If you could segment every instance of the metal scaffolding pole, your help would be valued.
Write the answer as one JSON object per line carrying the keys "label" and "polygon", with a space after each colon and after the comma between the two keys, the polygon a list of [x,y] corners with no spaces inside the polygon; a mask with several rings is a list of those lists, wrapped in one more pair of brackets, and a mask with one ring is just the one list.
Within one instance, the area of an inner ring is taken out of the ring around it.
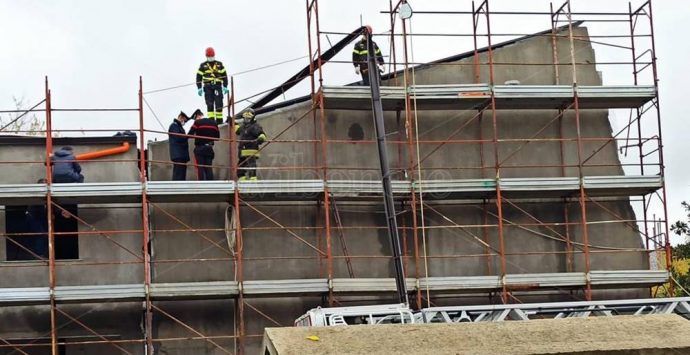
{"label": "metal scaffolding pole", "polygon": [[[45,78],[46,116],[46,153],[45,160],[47,185],[52,186],[52,170],[51,157],[53,148],[52,133],[52,111],[51,113],[52,102],[47,75]],[[52,195],[49,188],[46,195],[46,204],[48,223],[49,268],[49,286],[51,291],[55,289],[56,285],[55,256],[55,227],[51,217],[53,213],[52,208]],[[51,355],[58,355],[58,346],[55,295],[51,292],[50,301],[50,322],[51,350]]]}
{"label": "metal scaffolding pole", "polygon": [[[144,269],[144,282],[145,290],[149,291],[151,283],[151,257],[149,227],[149,208],[146,190],[142,189],[141,211],[142,225],[142,245]],[[148,179],[146,168],[147,168],[146,159],[146,143],[144,135],[143,95],[143,83],[141,75],[139,78],[139,89],[138,93],[139,107],[139,160],[140,180],[142,184],[146,183]],[[145,302],[144,323],[144,328],[146,344],[146,354],[154,354],[153,339],[152,331],[153,326],[152,303],[150,297],[150,293],[146,292]]]}

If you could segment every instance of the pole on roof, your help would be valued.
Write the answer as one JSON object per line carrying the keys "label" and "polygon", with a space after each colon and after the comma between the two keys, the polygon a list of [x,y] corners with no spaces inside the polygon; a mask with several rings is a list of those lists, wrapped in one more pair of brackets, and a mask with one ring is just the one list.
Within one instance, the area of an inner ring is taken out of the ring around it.
{"label": "pole on roof", "polygon": [[372,34],[365,27],[364,32],[367,38],[368,64],[368,72],[371,91],[372,103],[372,109],[375,126],[376,137],[378,149],[384,194],[384,204],[389,237],[391,241],[395,274],[396,286],[400,303],[409,304],[405,281],[400,239],[398,231],[395,209],[392,192],[389,166],[385,138],[385,129],[380,90],[380,77],[377,65],[375,49],[372,38]]}

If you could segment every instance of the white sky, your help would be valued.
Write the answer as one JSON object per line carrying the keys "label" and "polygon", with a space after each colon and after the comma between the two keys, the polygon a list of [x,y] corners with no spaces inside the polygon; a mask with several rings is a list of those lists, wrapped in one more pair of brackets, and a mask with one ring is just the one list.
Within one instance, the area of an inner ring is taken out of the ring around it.
{"label": "white sky", "polygon": [[[96,107],[137,107],[138,75],[143,76],[145,91],[193,83],[197,65],[204,60],[203,51],[208,46],[215,47],[218,59],[224,62],[231,74],[295,58],[301,59],[281,66],[240,75],[235,78],[237,97],[243,98],[280,84],[307,63],[306,14],[305,0],[195,0],[99,1],[77,0],[0,0],[0,109],[13,109],[13,97],[23,98],[28,106],[43,99],[43,77],[49,75],[54,108]],[[684,155],[690,148],[684,118],[690,47],[684,37],[676,34],[690,24],[690,7],[685,0],[654,0],[655,35],[658,57],[670,222],[684,218],[679,202],[690,199],[690,185],[686,177],[689,169]],[[389,16],[378,12],[388,9],[389,0],[319,0],[322,31],[349,32],[360,25],[360,16],[379,34],[389,29]],[[173,116],[181,109],[189,112],[205,106],[192,85],[183,88],[145,95],[162,124],[162,128],[148,109],[145,113],[146,129],[165,130]],[[57,129],[138,128],[137,113],[55,113],[54,120]],[[455,37],[414,37],[414,61],[423,62],[471,50],[471,39]],[[417,14],[413,18],[412,33],[472,33],[472,24],[470,16],[446,16]],[[493,33],[528,34],[550,28],[549,16],[519,17],[493,15],[491,19]],[[549,11],[549,0],[490,0],[491,11]],[[573,12],[608,11],[627,12],[628,0],[571,0]],[[471,0],[408,0],[415,10],[471,10]],[[358,80],[350,64],[328,64],[325,73],[325,84],[341,84]],[[631,67],[599,66],[606,84],[632,84]],[[629,34],[628,23],[592,23],[585,23],[591,34]],[[630,61],[630,51],[595,45],[597,61]],[[612,124],[615,132],[627,123],[627,112],[612,112]],[[303,83],[286,96],[293,97],[306,94],[309,88]],[[321,38],[324,49],[340,39],[336,34]],[[384,53],[389,53],[388,40],[379,37],[378,42]],[[604,39],[610,43],[629,45],[629,39]],[[351,52],[347,50],[335,59],[347,61]],[[633,0],[633,8],[639,7],[644,1]],[[495,37],[494,44],[512,37]]]}

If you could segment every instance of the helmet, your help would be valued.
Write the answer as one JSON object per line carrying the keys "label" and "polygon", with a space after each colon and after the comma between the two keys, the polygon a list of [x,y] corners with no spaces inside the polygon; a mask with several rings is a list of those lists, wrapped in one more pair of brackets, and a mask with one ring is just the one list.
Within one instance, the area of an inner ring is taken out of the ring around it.
{"label": "helmet", "polygon": [[255,112],[253,109],[249,108],[242,113],[242,118],[246,121],[253,121],[255,118]]}
{"label": "helmet", "polygon": [[213,57],[215,56],[215,52],[213,48],[211,47],[207,47],[205,51],[205,56],[208,57]]}
{"label": "helmet", "polygon": [[366,27],[366,30],[365,35],[366,33],[373,34],[373,30],[371,26],[369,25],[364,26]]}

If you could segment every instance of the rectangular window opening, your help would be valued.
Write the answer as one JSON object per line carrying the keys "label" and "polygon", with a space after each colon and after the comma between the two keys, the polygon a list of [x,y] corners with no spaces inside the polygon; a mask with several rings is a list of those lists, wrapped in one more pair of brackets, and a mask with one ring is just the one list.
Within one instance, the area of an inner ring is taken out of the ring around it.
{"label": "rectangular window opening", "polygon": [[[45,205],[33,205],[31,206],[6,206],[5,211],[6,239],[6,261],[22,261],[48,259],[48,227],[47,210]],[[68,213],[58,208],[53,208],[53,218],[55,237],[55,260],[79,259],[78,236],[78,221],[70,215],[78,216],[78,205],[64,205],[63,207]]]}

